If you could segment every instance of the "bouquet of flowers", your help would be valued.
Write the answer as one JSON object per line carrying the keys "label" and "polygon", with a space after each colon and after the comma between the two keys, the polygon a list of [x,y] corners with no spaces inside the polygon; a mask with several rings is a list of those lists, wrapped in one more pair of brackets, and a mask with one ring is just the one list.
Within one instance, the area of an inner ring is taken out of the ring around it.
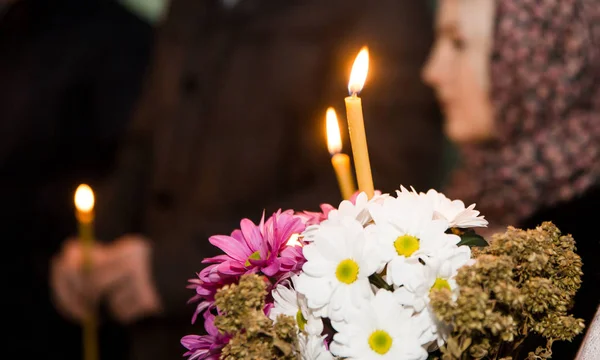
{"label": "bouquet of flowers", "polygon": [[[533,331],[549,339],[549,346],[530,353],[531,359],[549,357],[551,341],[569,339],[582,331],[583,323],[566,314],[572,298],[580,284],[581,262],[576,254],[572,238],[564,236],[549,222],[530,232],[512,229],[496,238],[491,246],[475,231],[488,223],[475,209],[434,190],[422,193],[402,187],[395,195],[377,193],[369,200],[363,192],[337,206],[321,205],[321,212],[281,210],[255,224],[247,218],[229,235],[215,235],[208,240],[225,254],[203,260],[206,265],[188,285],[196,294],[190,301],[198,304],[192,320],[202,315],[206,335],[187,335],[181,340],[189,360],[210,359],[423,359],[438,357],[443,359],[496,358],[515,353],[528,333]],[[560,327],[552,325],[560,320]]]}

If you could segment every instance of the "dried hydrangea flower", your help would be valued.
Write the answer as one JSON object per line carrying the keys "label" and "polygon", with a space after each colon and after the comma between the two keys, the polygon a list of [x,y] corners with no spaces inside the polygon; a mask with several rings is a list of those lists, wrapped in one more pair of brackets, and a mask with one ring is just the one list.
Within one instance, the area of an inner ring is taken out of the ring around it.
{"label": "dried hydrangea flower", "polygon": [[298,346],[296,322],[294,318],[288,316],[280,315],[275,323],[264,314],[265,299],[267,292],[267,283],[264,277],[254,274],[247,274],[242,276],[238,284],[226,285],[218,291],[215,297],[215,304],[221,314],[215,318],[215,324],[220,332],[230,334],[232,337],[222,350],[220,359],[235,360],[295,360]]}
{"label": "dried hydrangea flower", "polygon": [[[551,356],[551,346],[554,341],[565,340],[569,341],[584,330],[583,321],[568,314],[575,294],[581,284],[581,258],[576,254],[575,240],[569,235],[562,235],[559,229],[549,221],[534,229],[525,231],[510,226],[505,233],[494,235],[489,246],[476,251],[477,260],[474,265],[459,269],[456,280],[460,290],[459,296],[454,300],[446,289],[430,293],[432,307],[438,319],[454,326],[446,347],[442,348],[442,360],[460,359],[465,354],[477,360],[484,357],[499,358],[513,358],[526,337],[533,332],[547,339],[547,345],[528,355],[532,359],[542,359]],[[468,348],[463,349],[454,345],[469,343]]]}

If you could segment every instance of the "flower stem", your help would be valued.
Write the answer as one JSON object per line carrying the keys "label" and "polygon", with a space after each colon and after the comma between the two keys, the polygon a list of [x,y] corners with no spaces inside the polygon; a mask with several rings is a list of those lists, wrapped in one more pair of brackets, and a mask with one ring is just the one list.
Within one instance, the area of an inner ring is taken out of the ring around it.
{"label": "flower stem", "polygon": [[393,287],[386,282],[379,273],[375,273],[370,276],[369,277],[370,283],[380,288],[382,288],[389,291],[393,291]]}

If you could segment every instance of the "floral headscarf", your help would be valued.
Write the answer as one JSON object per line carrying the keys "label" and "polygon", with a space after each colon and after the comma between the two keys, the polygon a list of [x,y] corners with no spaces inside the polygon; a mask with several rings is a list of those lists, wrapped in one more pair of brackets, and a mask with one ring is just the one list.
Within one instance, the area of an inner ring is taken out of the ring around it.
{"label": "floral headscarf", "polygon": [[497,0],[496,23],[491,62],[491,97],[495,109],[497,138],[492,144],[461,147],[463,163],[455,173],[447,192],[454,197],[474,201],[494,226],[516,225],[541,208],[572,199],[600,182],[600,3],[595,0]]}

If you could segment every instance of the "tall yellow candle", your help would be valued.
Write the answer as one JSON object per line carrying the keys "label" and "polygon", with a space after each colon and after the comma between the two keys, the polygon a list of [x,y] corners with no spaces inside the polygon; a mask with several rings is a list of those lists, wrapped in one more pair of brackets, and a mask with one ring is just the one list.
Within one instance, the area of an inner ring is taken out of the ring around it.
{"label": "tall yellow candle", "polygon": [[[83,272],[90,273],[92,264],[91,251],[94,241],[93,225],[94,215],[94,207],[95,201],[92,189],[87,184],[80,184],[75,193],[74,199],[76,210],[76,217],[78,221],[78,233],[83,249]],[[83,328],[83,360],[98,360],[97,322],[95,309],[91,308],[84,321]]]}
{"label": "tall yellow candle", "polygon": [[353,155],[359,190],[365,192],[370,199],[374,194],[374,189],[367,144],[364,123],[361,98],[357,95],[362,89],[364,85],[368,71],[369,59],[368,51],[367,47],[363,47],[355,59],[352,69],[348,86],[350,96],[346,97],[345,101],[349,131]]}
{"label": "tall yellow candle", "polygon": [[350,199],[356,190],[350,166],[350,159],[348,155],[341,152],[342,146],[338,120],[334,109],[330,107],[326,113],[327,147],[332,157],[332,163],[337,179],[341,194],[343,199]]}

